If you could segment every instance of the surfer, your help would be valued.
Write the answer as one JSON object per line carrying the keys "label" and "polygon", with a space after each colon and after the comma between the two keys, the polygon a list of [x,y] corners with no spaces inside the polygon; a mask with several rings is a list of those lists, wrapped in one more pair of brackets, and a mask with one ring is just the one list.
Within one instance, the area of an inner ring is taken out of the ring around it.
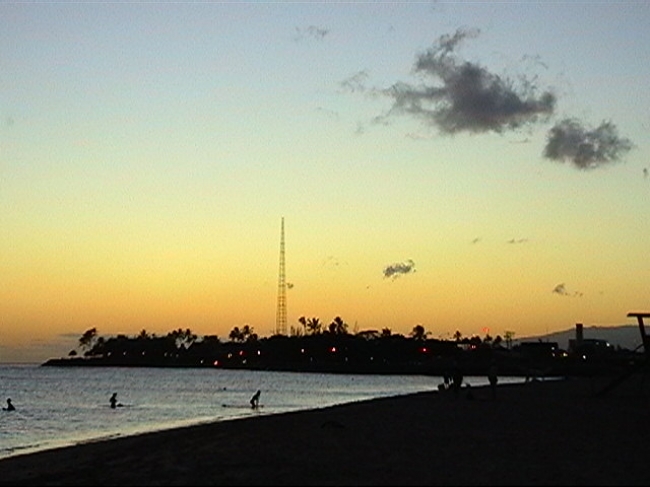
{"label": "surfer", "polygon": [[114,409],[117,407],[121,407],[124,406],[120,403],[117,403],[117,393],[113,393],[111,397],[110,398],[110,407]]}
{"label": "surfer", "polygon": [[7,407],[5,408],[6,407],[1,408],[5,411],[13,411],[15,410],[15,406],[12,403],[11,399],[9,397],[6,402],[7,402]]}
{"label": "surfer", "polygon": [[250,400],[251,407],[254,409],[258,408],[259,406],[259,399],[262,391],[258,390],[257,391],[252,397]]}

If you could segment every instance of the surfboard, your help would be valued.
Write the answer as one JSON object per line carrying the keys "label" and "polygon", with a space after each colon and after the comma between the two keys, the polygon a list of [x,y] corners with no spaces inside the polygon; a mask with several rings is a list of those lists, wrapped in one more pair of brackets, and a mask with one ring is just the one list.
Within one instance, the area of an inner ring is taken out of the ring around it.
{"label": "surfboard", "polygon": [[265,407],[262,405],[258,405],[257,408],[253,408],[249,405],[229,404],[222,404],[222,407],[227,408],[231,408],[250,409],[252,410],[257,409]]}

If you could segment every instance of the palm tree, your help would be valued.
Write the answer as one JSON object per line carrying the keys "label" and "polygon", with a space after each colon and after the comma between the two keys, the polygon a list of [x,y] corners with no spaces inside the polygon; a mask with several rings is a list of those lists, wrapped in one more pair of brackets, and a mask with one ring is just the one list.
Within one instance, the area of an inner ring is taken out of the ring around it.
{"label": "palm tree", "polygon": [[147,329],[142,329],[140,333],[137,338],[141,340],[146,340],[151,338],[151,337],[146,330]]}
{"label": "palm tree", "polygon": [[332,322],[329,326],[329,333],[342,335],[343,334],[347,334],[347,328],[348,326],[338,315]]}
{"label": "palm tree", "polygon": [[299,323],[303,326],[304,335],[308,334],[307,333],[307,321],[305,317],[306,316],[302,316],[298,319]]}
{"label": "palm tree", "polygon": [[321,331],[322,325],[319,318],[318,317],[314,317],[307,320],[307,327],[308,329],[310,334],[315,335],[319,334]]}

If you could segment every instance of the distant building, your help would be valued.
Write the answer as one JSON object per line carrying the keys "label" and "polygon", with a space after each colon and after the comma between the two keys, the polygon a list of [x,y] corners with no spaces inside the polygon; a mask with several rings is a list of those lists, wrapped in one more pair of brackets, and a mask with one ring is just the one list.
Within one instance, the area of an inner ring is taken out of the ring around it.
{"label": "distant building", "polygon": [[608,355],[614,351],[614,347],[606,340],[602,339],[583,339],[582,340],[570,339],[568,349],[569,353],[576,355],[583,355],[585,358],[590,357],[600,357]]}
{"label": "distant building", "polygon": [[576,335],[574,339],[569,339],[568,346],[568,352],[573,355],[581,356],[584,358],[597,358],[606,356],[612,353],[614,349],[608,341],[603,339],[585,339],[583,333],[583,325],[580,323],[576,323]]}
{"label": "distant building", "polygon": [[516,348],[521,355],[527,358],[536,360],[545,359],[551,359],[557,357],[561,351],[557,342],[532,341],[530,342],[521,342]]}

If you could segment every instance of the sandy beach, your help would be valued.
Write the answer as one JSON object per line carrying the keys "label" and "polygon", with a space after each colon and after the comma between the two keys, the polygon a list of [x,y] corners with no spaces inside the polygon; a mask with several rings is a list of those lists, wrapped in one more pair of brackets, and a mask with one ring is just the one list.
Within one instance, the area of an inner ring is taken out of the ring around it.
{"label": "sandy beach", "polygon": [[428,392],[407,396],[374,400],[310,411],[248,418],[103,441],[0,460],[0,485],[650,485],[650,470],[647,465],[647,445],[650,438],[650,396],[646,382],[639,374],[603,396],[598,394],[611,379],[582,378],[499,386],[495,399],[487,388],[473,388],[473,399],[447,391],[440,393]]}

